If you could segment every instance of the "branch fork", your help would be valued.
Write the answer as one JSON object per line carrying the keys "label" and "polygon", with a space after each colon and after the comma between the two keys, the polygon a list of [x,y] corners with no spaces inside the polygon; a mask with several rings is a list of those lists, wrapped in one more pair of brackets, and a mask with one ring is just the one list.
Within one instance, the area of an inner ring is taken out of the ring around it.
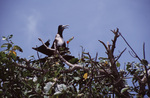
{"label": "branch fork", "polygon": [[72,64],[63,58],[59,52],[56,48],[56,43],[54,43],[54,49],[47,47],[44,42],[43,42],[41,38],[38,38],[47,49],[55,51],[56,55],[57,53],[59,57],[67,66],[71,67],[71,68],[64,71],[65,72],[71,72],[77,69],[82,69],[87,70],[89,69],[78,64]]}

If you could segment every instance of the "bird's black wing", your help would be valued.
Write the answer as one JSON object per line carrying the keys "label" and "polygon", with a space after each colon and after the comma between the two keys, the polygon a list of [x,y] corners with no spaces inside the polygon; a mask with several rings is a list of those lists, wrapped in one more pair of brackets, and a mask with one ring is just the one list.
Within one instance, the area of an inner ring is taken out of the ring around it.
{"label": "bird's black wing", "polygon": [[[47,49],[44,45],[42,45],[36,48],[32,47],[32,49],[33,49],[46,55],[50,56],[54,54],[54,51],[52,50]],[[48,47],[50,45],[49,40],[46,42],[45,41],[45,45]]]}

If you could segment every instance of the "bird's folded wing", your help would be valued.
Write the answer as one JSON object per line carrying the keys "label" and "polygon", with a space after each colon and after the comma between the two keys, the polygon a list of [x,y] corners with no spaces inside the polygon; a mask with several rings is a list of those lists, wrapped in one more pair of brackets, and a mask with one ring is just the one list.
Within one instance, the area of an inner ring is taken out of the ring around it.
{"label": "bird's folded wing", "polygon": [[[52,50],[47,49],[44,45],[42,45],[40,46],[35,48],[33,47],[31,48],[46,55],[50,56],[54,54],[54,51]],[[45,45],[48,47],[50,45],[49,40],[46,42],[45,41]]]}

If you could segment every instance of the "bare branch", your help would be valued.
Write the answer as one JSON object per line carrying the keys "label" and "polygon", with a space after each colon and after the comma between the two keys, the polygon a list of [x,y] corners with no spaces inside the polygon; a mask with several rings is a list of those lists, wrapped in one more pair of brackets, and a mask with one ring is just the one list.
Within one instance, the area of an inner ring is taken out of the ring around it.
{"label": "bare branch", "polygon": [[130,55],[134,58],[136,58],[135,53],[134,55],[133,51],[129,52],[131,51],[128,51]]}
{"label": "bare branch", "polygon": [[122,35],[120,32],[120,36],[122,37],[126,44],[127,44],[134,54],[136,58],[138,58],[141,62],[141,60],[134,50],[133,49],[126,40]]}
{"label": "bare branch", "polygon": [[124,52],[126,49],[126,47],[119,55],[115,61],[115,62],[118,61],[118,60]]}
{"label": "bare branch", "polygon": [[96,62],[98,56],[98,52],[96,53],[95,62]]}
{"label": "bare branch", "polygon": [[[41,59],[39,55],[39,52],[37,50],[37,54],[40,64],[41,68],[42,66],[40,59]],[[37,49],[37,46],[36,47]]]}
{"label": "bare branch", "polygon": [[103,41],[99,40],[97,40],[101,43],[102,43],[106,50],[108,50],[106,45]]}
{"label": "bare branch", "polygon": [[50,50],[55,51],[55,49],[50,48],[46,46],[44,42],[43,42],[41,38],[38,38],[46,48]]}
{"label": "bare branch", "polygon": [[[112,73],[110,69],[106,69],[102,67],[102,65],[101,64],[98,64],[101,69],[98,70],[102,73],[104,73],[109,76]],[[101,71],[100,70],[101,70]]]}
{"label": "bare branch", "polygon": [[115,35],[114,38],[115,39],[111,41],[113,42],[111,49],[112,55],[116,46],[116,44],[117,38],[120,36],[119,31],[118,27],[116,31],[114,30],[115,31],[111,30]]}
{"label": "bare branch", "polygon": [[[111,30],[115,35],[113,40],[112,41],[112,45],[108,45],[108,47],[104,44],[105,43],[99,40],[100,42],[101,43],[102,43],[105,48],[107,52],[106,51],[108,58],[109,59],[111,64],[110,69],[112,73],[113,77],[111,77],[113,84],[112,82],[113,86],[115,82],[116,83],[119,87],[120,85],[120,87],[121,88],[117,87],[120,93],[122,87],[123,89],[125,87],[125,83],[124,85],[122,78],[121,80],[119,73],[117,69],[117,67],[115,63],[121,56],[122,54],[126,49],[126,48],[123,50],[117,58],[116,60],[114,56],[114,51],[116,47],[116,43],[117,39],[121,34],[119,31],[118,27],[117,30]],[[118,96],[120,96],[124,95],[129,96],[128,90],[127,92],[126,90],[123,94],[118,94]],[[108,76],[110,75],[107,73],[108,72],[104,70],[106,69],[103,69]],[[118,81],[116,82],[114,81]]]}
{"label": "bare branch", "polygon": [[143,43],[143,57],[145,60],[145,43]]}
{"label": "bare branch", "polygon": [[59,52],[56,48],[56,44],[54,42],[54,48],[56,49],[52,49],[46,46],[44,42],[43,42],[41,38],[38,39],[42,42],[42,43],[47,49],[55,51],[58,55],[61,60],[67,65],[72,68],[66,70],[65,72],[71,72],[77,69],[81,69],[88,70],[88,68],[83,68],[83,66],[76,64],[72,64],[70,63],[61,56]]}

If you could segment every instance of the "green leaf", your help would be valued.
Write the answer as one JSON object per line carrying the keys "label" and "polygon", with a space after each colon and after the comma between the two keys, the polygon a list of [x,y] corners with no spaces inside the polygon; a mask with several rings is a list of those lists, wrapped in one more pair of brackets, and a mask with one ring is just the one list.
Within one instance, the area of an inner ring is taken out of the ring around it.
{"label": "green leaf", "polygon": [[80,80],[80,77],[75,77],[73,78],[77,81]]}
{"label": "green leaf", "polygon": [[8,38],[11,39],[13,37],[12,33],[11,36],[10,34]]}
{"label": "green leaf", "polygon": [[5,43],[2,45],[6,45],[6,46],[11,43]]}
{"label": "green leaf", "polygon": [[127,65],[126,70],[128,70],[129,71],[132,66],[130,65],[132,64],[127,64],[126,67]]}
{"label": "green leaf", "polygon": [[85,94],[83,93],[81,93],[77,95],[77,97],[81,97]]}
{"label": "green leaf", "polygon": [[46,83],[46,84],[44,88],[44,90],[47,94],[50,89],[54,84],[53,82],[50,82]]}
{"label": "green leaf", "polygon": [[116,65],[118,67],[120,67],[120,64],[117,60]]}
{"label": "green leaf", "polygon": [[5,38],[3,35],[2,40],[6,40],[6,36]]}
{"label": "green leaf", "polygon": [[6,45],[2,45],[1,48],[6,47]]}
{"label": "green leaf", "polygon": [[53,94],[55,95],[59,95],[63,93],[59,91],[58,91]]}
{"label": "green leaf", "polygon": [[57,90],[63,92],[61,91],[66,91],[67,90],[67,86],[64,84],[58,84],[57,86]]}
{"label": "green leaf", "polygon": [[37,82],[35,90],[38,91],[40,86],[39,82],[38,84]]}
{"label": "green leaf", "polygon": [[135,74],[137,69],[133,69],[131,72],[131,75]]}
{"label": "green leaf", "polygon": [[74,64],[78,62],[79,61],[78,58],[72,58],[72,59],[68,61],[73,64]]}
{"label": "green leaf", "polygon": [[143,65],[148,65],[148,61],[144,59],[141,60],[143,61],[141,61]]}
{"label": "green leaf", "polygon": [[121,93],[121,94],[128,90],[130,88],[126,87],[128,88],[122,88]]}
{"label": "green leaf", "polygon": [[75,38],[73,37],[71,38],[67,41],[67,44]]}
{"label": "green leaf", "polygon": [[12,46],[12,44],[8,43],[7,49],[8,49],[9,51]]}
{"label": "green leaf", "polygon": [[89,59],[89,57],[85,56],[84,57],[85,59]]}
{"label": "green leaf", "polygon": [[29,56],[32,58],[34,58],[34,55]]}
{"label": "green leaf", "polygon": [[108,58],[102,57],[97,58],[100,60],[100,59],[104,60],[108,60]]}
{"label": "green leaf", "polygon": [[17,45],[16,44],[13,48],[13,50],[17,50],[21,52],[23,52],[23,50]]}
{"label": "green leaf", "polygon": [[12,58],[15,60],[17,59],[17,57],[15,53],[11,53]]}
{"label": "green leaf", "polygon": [[4,52],[0,52],[0,57],[4,58],[5,56],[6,58],[6,54]]}

